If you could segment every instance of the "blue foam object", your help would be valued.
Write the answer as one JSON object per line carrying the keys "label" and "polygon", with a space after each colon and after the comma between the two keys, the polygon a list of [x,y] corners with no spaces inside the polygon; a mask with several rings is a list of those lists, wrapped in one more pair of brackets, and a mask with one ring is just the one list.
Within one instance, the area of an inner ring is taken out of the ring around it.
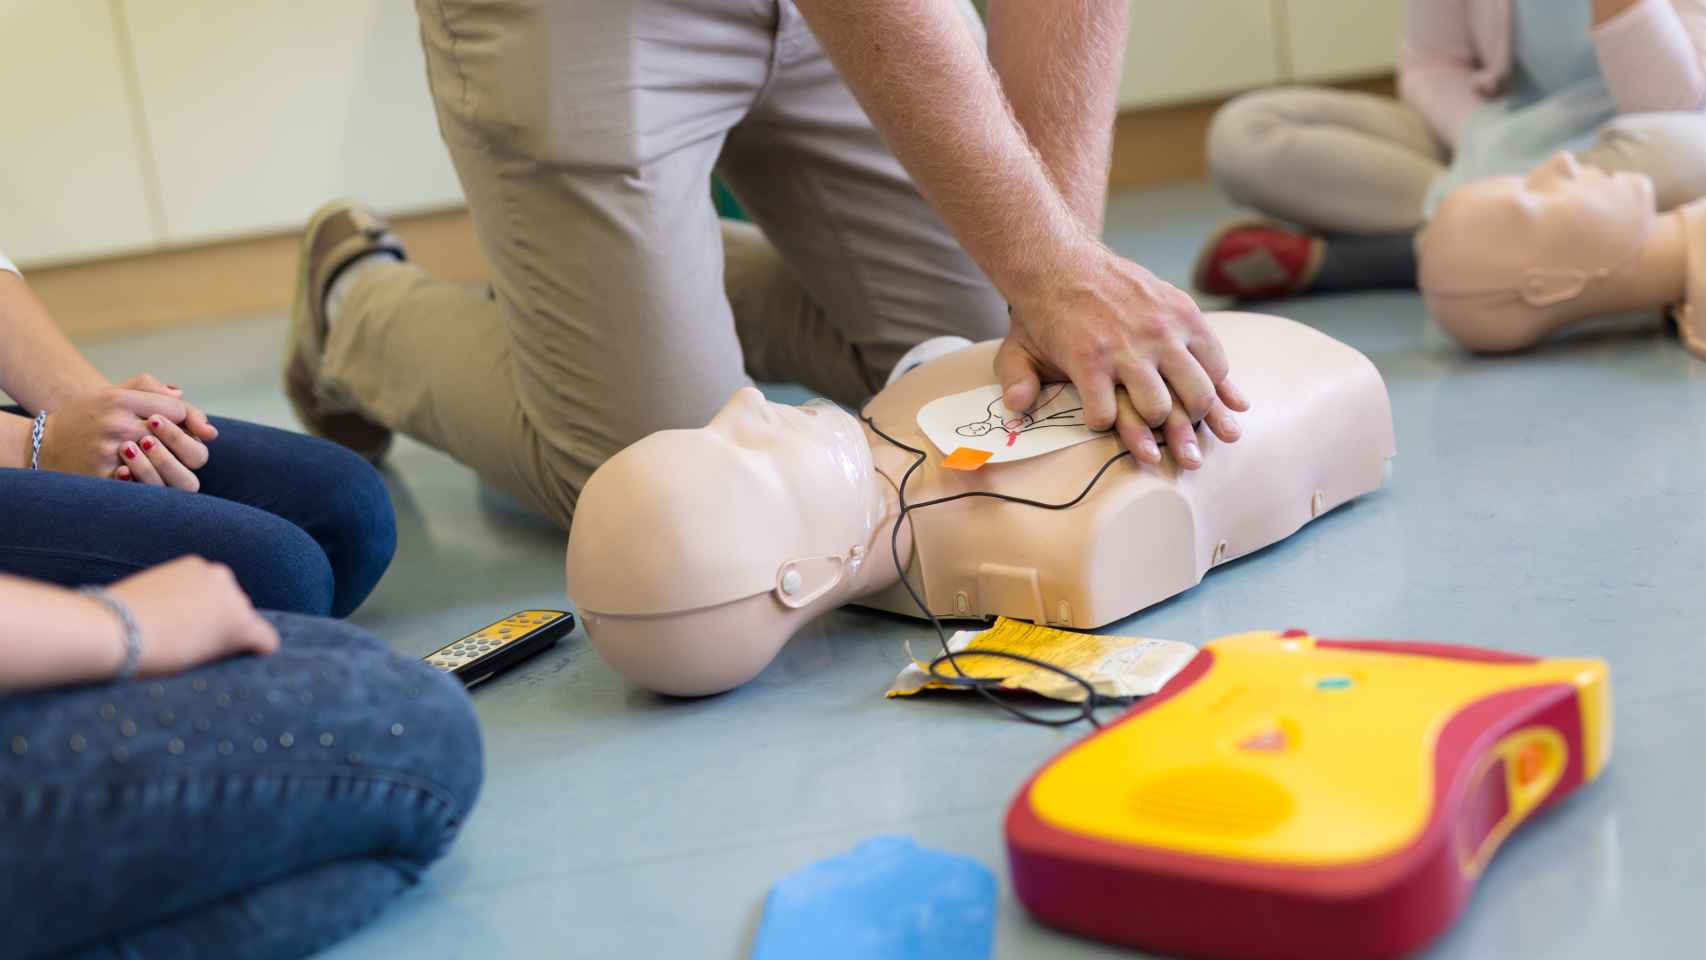
{"label": "blue foam object", "polygon": [[769,893],[751,960],[985,960],[993,950],[996,883],[992,872],[973,859],[917,846],[909,836],[880,836],[865,841],[850,852],[815,863],[779,880]]}

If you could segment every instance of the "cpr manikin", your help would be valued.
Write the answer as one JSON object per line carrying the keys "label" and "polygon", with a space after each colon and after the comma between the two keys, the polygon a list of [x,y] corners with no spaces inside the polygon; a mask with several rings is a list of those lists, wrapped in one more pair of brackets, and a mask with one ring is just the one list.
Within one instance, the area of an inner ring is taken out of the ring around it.
{"label": "cpr manikin", "polygon": [[[706,428],[654,433],[610,459],[593,474],[580,497],[568,547],[568,586],[596,650],[631,681],[660,692],[692,696],[728,690],[756,676],[804,623],[834,607],[855,603],[916,616],[921,612],[901,587],[891,548],[900,479],[916,458],[831,404],[777,405],[750,388],[740,391]],[[1252,405],[1237,443],[1223,444],[1201,429],[1202,469],[1180,472],[1166,456],[1158,467],[1126,457],[1113,465],[1078,506],[1058,512],[977,497],[919,509],[901,526],[900,558],[934,613],[944,617],[1006,616],[1083,629],[1104,625],[1189,588],[1213,565],[1273,544],[1323,512],[1379,487],[1394,447],[1389,401],[1380,375],[1362,354],[1312,329],[1275,317],[1224,312],[1209,318]],[[895,440],[929,453],[905,489],[909,504],[976,489],[1054,503],[1073,499],[1121,446],[1112,434],[1037,457],[962,471],[947,469],[915,419],[925,403],[991,383],[995,342],[985,342],[925,363],[886,388],[862,411]]]}
{"label": "cpr manikin", "polygon": [[1495,352],[1525,349],[1559,328],[1591,318],[1634,311],[1673,308],[1684,347],[1706,359],[1706,259],[1706,201],[1697,201],[1661,215],[1655,212],[1652,182],[1642,174],[1601,172],[1562,152],[1526,177],[1495,177],[1469,183],[1448,194],[1417,241],[1419,284],[1431,314],[1446,331],[1471,350]]}

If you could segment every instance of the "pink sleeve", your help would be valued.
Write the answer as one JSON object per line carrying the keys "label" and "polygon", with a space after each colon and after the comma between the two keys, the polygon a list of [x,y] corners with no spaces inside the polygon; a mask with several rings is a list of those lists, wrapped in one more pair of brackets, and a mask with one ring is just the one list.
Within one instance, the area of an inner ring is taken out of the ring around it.
{"label": "pink sleeve", "polygon": [[1642,0],[1638,4],[1598,26],[1593,32],[1602,73],[1621,113],[1668,111],[1700,111],[1706,108],[1706,0]]}
{"label": "pink sleeve", "polygon": [[1477,89],[1477,64],[1466,0],[1409,0],[1406,27],[1399,54],[1398,73],[1398,96],[1420,110],[1437,137],[1455,147],[1459,130],[1484,99]]}

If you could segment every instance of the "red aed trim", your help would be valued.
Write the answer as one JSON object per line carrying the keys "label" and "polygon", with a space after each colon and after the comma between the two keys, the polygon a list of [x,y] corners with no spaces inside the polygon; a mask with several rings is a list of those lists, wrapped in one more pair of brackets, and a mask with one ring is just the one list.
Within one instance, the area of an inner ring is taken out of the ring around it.
{"label": "red aed trim", "polygon": [[1434,643],[1391,641],[1317,639],[1315,648],[1373,652],[1403,655],[1413,655],[1466,661],[1529,664],[1539,662],[1540,658],[1491,649]]}
{"label": "red aed trim", "polygon": [[[1356,867],[1294,867],[1179,854],[1082,836],[1042,822],[1028,802],[1038,771],[1015,798],[1006,821],[1011,874],[1017,898],[1042,921],[1094,938],[1177,955],[1264,960],[1288,957],[1350,958],[1400,956],[1432,940],[1458,916],[1477,879],[1464,874],[1459,863],[1480,839],[1475,818],[1453,816],[1472,796],[1476,763],[1501,737],[1524,726],[1543,725],[1557,729],[1570,745],[1567,767],[1540,809],[1550,806],[1582,782],[1582,727],[1576,689],[1565,683],[1507,691],[1478,701],[1456,714],[1440,733],[1435,752],[1435,800],[1429,822],[1415,843],[1391,856]],[[1102,736],[1188,687],[1212,666],[1212,653],[1206,649],[1175,679],[1112,726],[1091,736]]]}

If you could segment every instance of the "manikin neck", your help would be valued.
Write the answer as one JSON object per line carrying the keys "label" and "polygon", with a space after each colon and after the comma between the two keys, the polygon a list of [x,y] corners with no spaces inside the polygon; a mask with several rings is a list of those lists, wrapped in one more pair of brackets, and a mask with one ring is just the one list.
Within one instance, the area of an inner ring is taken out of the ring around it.
{"label": "manikin neck", "polygon": [[[912,454],[879,438],[874,438],[867,434],[874,467],[869,479],[877,491],[884,508],[883,516],[867,549],[867,559],[851,586],[850,597],[861,597],[884,590],[899,582],[899,572],[894,563],[891,539],[900,511],[898,486],[906,472],[917,458]],[[900,560],[903,565],[911,562],[912,552],[911,527],[909,523],[902,529],[898,545]],[[913,484],[909,492],[913,500],[918,499],[917,485]]]}
{"label": "manikin neck", "polygon": [[[1662,309],[1682,301],[1685,291],[1687,244],[1684,219],[1679,212],[1673,211],[1657,217],[1633,263],[1605,278],[1592,281],[1570,304],[1570,313],[1579,316],[1595,316],[1613,313]],[[1697,240],[1706,243],[1706,236]]]}

